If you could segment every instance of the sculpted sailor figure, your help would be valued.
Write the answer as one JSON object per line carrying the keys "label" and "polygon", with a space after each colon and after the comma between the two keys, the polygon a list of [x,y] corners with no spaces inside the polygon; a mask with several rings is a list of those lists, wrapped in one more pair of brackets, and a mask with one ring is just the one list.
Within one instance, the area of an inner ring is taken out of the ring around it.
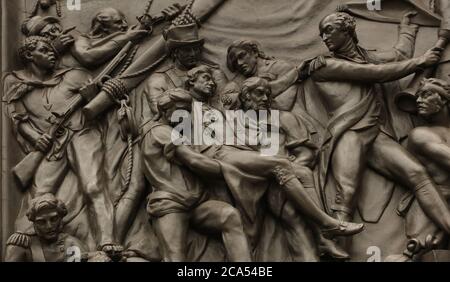
{"label": "sculpted sailor figure", "polygon": [[[427,171],[436,184],[443,197],[448,202],[450,199],[450,176],[448,172],[450,168],[450,145],[449,141],[450,135],[450,114],[449,110],[450,92],[450,85],[444,80],[433,78],[423,80],[416,94],[412,95],[406,94],[398,99],[398,106],[403,110],[410,113],[419,115],[425,120],[425,124],[412,130],[409,136],[407,148],[425,167]],[[394,255],[386,259],[390,261],[415,261],[420,260],[422,255],[428,251],[442,247],[445,249],[445,233],[431,220],[426,215],[415,202],[412,194],[405,196],[401,202],[399,208],[399,212],[405,216],[406,223],[405,225],[408,242],[403,254],[398,256]]]}
{"label": "sculpted sailor figure", "polygon": [[[383,117],[380,113],[380,107],[385,102],[377,100],[375,84],[399,79],[426,67],[435,65],[439,60],[439,50],[430,50],[422,57],[391,63],[381,63],[358,46],[355,30],[355,19],[346,13],[337,12],[325,17],[320,24],[320,33],[325,43],[332,53],[328,56],[321,56],[305,64],[300,76],[310,77],[314,82],[330,114],[328,129],[329,135],[325,138],[320,157],[320,184],[324,187],[327,174],[333,175],[337,185],[337,196],[331,208],[337,218],[351,219],[355,206],[355,195],[359,188],[363,170],[367,164],[387,178],[398,181],[413,191],[426,214],[446,232],[450,232],[450,212],[432,180],[423,165],[400,145],[393,140],[389,131],[382,123]],[[386,58],[381,61],[387,62]]]}
{"label": "sculpted sailor figure", "polygon": [[[148,36],[151,32],[135,25],[130,27],[124,14],[120,11],[111,7],[101,9],[97,12],[92,20],[89,34],[80,34],[75,36],[69,33],[76,27],[67,28],[63,30],[59,19],[51,16],[44,17],[36,16],[26,19],[22,25],[22,31],[25,36],[42,36],[50,39],[55,50],[61,58],[60,64],[67,67],[80,66],[90,69],[95,69],[109,61],[129,42],[135,43]],[[172,18],[181,11],[179,5],[172,5],[162,11],[162,14],[168,18]]]}
{"label": "sculpted sailor figure", "polygon": [[[77,92],[90,77],[86,72],[74,68],[55,69],[57,59],[50,42],[47,38],[35,36],[27,37],[19,51],[20,56],[26,65],[26,69],[9,73],[4,80],[4,95],[3,100],[6,104],[7,113],[13,124],[14,134],[23,150],[27,154],[38,151],[45,156],[37,165],[36,171],[31,173],[31,196],[35,197],[47,193],[55,193],[70,169],[74,172],[79,182],[79,186],[89,200],[93,213],[92,217],[98,228],[98,246],[105,251],[113,249],[115,245],[112,203],[106,194],[106,190],[103,170],[103,147],[100,132],[95,123],[84,122],[80,109],[76,108],[72,109],[74,99],[79,99]],[[54,127],[60,124],[55,132],[52,132]]]}
{"label": "sculpted sailor figure", "polygon": [[51,43],[54,49],[60,57],[68,51],[72,46],[75,41],[74,37],[69,32],[75,27],[64,30],[58,18],[50,16],[43,17],[41,16],[34,16],[29,18],[28,18],[23,22],[21,27],[22,33],[26,36],[40,36],[45,37],[52,41]]}
{"label": "sculpted sailor figure", "polygon": [[164,33],[164,37],[169,54],[172,61],[169,65],[162,67],[154,72],[144,83],[145,86],[144,91],[153,114],[157,114],[157,100],[167,90],[173,88],[184,88],[187,77],[187,71],[197,66],[205,65],[213,69],[215,79],[220,90],[227,83],[227,79],[224,73],[220,70],[218,66],[203,59],[201,57],[204,40],[198,37],[198,29],[197,24],[191,19],[178,17],[174,22]]}
{"label": "sculpted sailor figure", "polygon": [[[154,259],[152,254],[151,247],[140,244],[129,246],[128,241],[134,242],[145,236],[140,233],[147,229],[143,228],[136,232],[131,232],[132,237],[128,236],[130,229],[139,225],[141,221],[146,221],[142,210],[142,216],[136,215],[138,208],[143,202],[145,198],[145,186],[144,177],[140,166],[141,162],[137,142],[132,142],[138,135],[136,122],[141,113],[140,102],[141,97],[134,95],[129,99],[125,99],[121,102],[122,106],[108,112],[101,121],[104,125],[102,134],[106,152],[115,152],[104,155],[105,163],[104,169],[107,176],[110,195],[112,199],[115,211],[116,234],[118,241],[128,247],[125,256],[143,256],[148,259]],[[146,21],[151,6],[147,5],[143,18],[139,18],[139,25],[130,26],[123,12],[110,7],[104,8],[97,12],[92,20],[90,32],[82,35],[77,38],[71,50],[73,55],[83,66],[94,69],[114,58],[130,42],[134,44],[127,51],[126,56],[114,70],[113,75],[119,74],[129,66],[133,59],[139,46],[137,43],[146,36],[151,34],[152,24]],[[180,12],[180,6],[172,5],[162,11],[161,16],[164,20],[172,18]],[[97,92],[98,85],[92,82],[87,85],[84,90],[92,98]],[[147,226],[144,222],[140,226]],[[137,216],[138,220],[133,219]]]}
{"label": "sculpted sailor figure", "polygon": [[[264,186],[269,186],[270,181],[276,180],[285,193],[295,209],[319,225],[323,234],[330,237],[352,235],[358,233],[363,230],[364,225],[340,221],[329,216],[316,205],[310,197],[302,184],[295,175],[296,162],[291,162],[287,156],[265,156],[255,149],[261,146],[247,146],[248,142],[243,145],[221,145],[214,142],[213,145],[205,143],[193,146],[203,154],[218,161],[221,165],[223,176],[234,198],[241,206],[247,216],[244,219],[244,224],[253,224],[258,221],[258,217],[261,213],[261,209],[253,210],[266,191]],[[199,109],[193,108],[192,112],[194,124],[197,117],[202,114],[211,117],[211,120],[203,119],[205,123],[214,122],[221,122],[226,120],[220,115],[224,115],[211,102],[216,94],[216,86],[213,76],[213,71],[204,66],[191,69],[188,73],[188,79],[186,83],[186,87],[193,98],[193,102],[209,104]],[[250,230],[246,226],[245,230],[250,238],[250,243],[254,244],[258,232],[254,225]],[[206,130],[208,137],[219,141],[219,137],[223,132]],[[251,190],[256,190],[251,199],[245,198]],[[306,152],[303,156],[309,156]],[[262,184],[262,187],[254,183]],[[247,203],[246,207],[241,203]],[[250,214],[251,219],[247,218]]]}
{"label": "sculpted sailor figure", "polygon": [[72,254],[70,251],[73,250],[78,254],[78,261],[81,261],[81,255],[87,251],[82,243],[76,238],[66,233],[62,232],[63,224],[63,219],[67,212],[65,205],[52,194],[47,193],[36,197],[31,202],[27,215],[28,219],[33,223],[35,235],[28,235],[18,232],[15,233],[8,239],[5,260],[11,262],[66,262]]}
{"label": "sculpted sailor figure", "polygon": [[[202,183],[201,178],[220,175],[220,167],[218,163],[196,152],[187,146],[174,146],[173,137],[176,133],[172,127],[171,117],[175,110],[190,110],[192,97],[184,90],[179,88],[169,89],[160,99],[158,103],[160,118],[144,127],[144,135],[141,147],[144,161],[144,171],[148,181],[152,184],[153,192],[149,195],[147,209],[152,219],[157,235],[164,261],[174,262],[187,261],[187,234],[188,228],[200,229],[210,233],[220,233],[226,250],[228,261],[240,262],[251,261],[251,255],[239,212],[228,203],[209,199],[207,186]],[[196,168],[197,175],[193,174],[186,165]]]}
{"label": "sculpted sailor figure", "polygon": [[[22,26],[22,32],[27,36],[42,36],[52,40],[52,45],[60,57],[60,63],[61,67],[69,67],[82,66],[90,69],[94,69],[113,58],[129,41],[137,41],[149,33],[145,30],[128,29],[124,15],[120,12],[113,8],[107,8],[100,11],[92,21],[92,28],[95,32],[88,35],[80,35],[75,37],[69,33],[74,27],[63,30],[59,19],[50,16],[46,17],[36,16],[25,20]],[[102,39],[108,35],[110,35],[107,39]]]}
{"label": "sculpted sailor figure", "polygon": [[[288,111],[280,111],[279,139],[280,147],[277,155],[289,157],[297,164],[296,169],[296,175],[303,185],[316,205],[320,206],[319,192],[316,188],[312,169],[315,165],[317,154],[317,146],[312,140],[310,133],[299,117]],[[338,245],[334,241],[324,238],[319,229],[315,224],[301,225],[306,220],[295,209],[284,193],[279,189],[269,189],[267,196],[270,208],[276,213],[279,212],[279,215],[284,224],[287,240],[290,241],[290,250],[304,252],[310,251],[309,244],[317,244],[321,256],[329,256],[335,259],[349,259],[350,255]],[[272,99],[270,83],[266,79],[255,77],[247,79],[243,82],[239,97],[242,107],[245,111],[252,110],[257,111],[264,110],[270,112]],[[307,236],[305,236],[305,228],[313,231],[316,240],[312,240]]]}
{"label": "sculpted sailor figure", "polygon": [[19,232],[15,233],[8,238],[5,259],[6,262],[78,262],[82,261],[97,262],[108,262],[112,260],[103,252],[88,252],[83,243],[79,240],[63,231],[64,224],[63,220],[67,213],[66,205],[52,194],[46,193],[33,199],[27,212],[28,219],[33,223],[33,227],[35,234],[30,235]]}
{"label": "sculpted sailor figure", "polygon": [[[259,44],[255,41],[249,40],[239,40],[234,42],[227,48],[227,65],[229,70],[236,74],[236,77],[232,80],[240,85],[246,78],[262,76],[270,76],[271,80],[276,80],[291,73],[291,74],[295,72],[296,68],[295,66],[282,60],[278,60],[265,54],[260,48]],[[273,89],[272,96],[273,101],[272,108],[286,111],[290,111],[293,107],[296,97],[297,92],[295,87],[291,87],[295,82],[295,77],[291,75],[290,77],[293,83],[287,83],[279,89]]]}
{"label": "sculpted sailor figure", "polygon": [[[271,100],[272,98],[271,108],[283,111],[291,111],[301,119],[312,135],[311,137],[317,142],[318,140],[317,132],[322,126],[303,110],[304,106],[294,107],[299,100],[299,85],[296,84],[298,76],[298,70],[295,65],[288,62],[271,57],[265,54],[261,49],[258,42],[251,40],[236,40],[227,48],[227,66],[230,71],[237,75],[231,80],[239,85],[246,79],[252,77],[262,77],[278,83],[271,83]],[[228,100],[224,100],[225,105],[232,104],[237,97],[230,95]]]}

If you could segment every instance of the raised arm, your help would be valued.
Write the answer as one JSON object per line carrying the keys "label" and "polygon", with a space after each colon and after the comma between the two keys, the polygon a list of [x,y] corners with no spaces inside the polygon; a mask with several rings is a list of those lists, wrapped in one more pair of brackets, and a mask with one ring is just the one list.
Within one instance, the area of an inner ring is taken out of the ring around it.
{"label": "raised arm", "polygon": [[441,50],[437,50],[431,49],[422,56],[417,58],[407,60],[399,62],[390,63],[375,65],[377,64],[361,64],[334,58],[326,58],[323,65],[312,73],[313,79],[317,81],[348,81],[360,83],[379,83],[397,80],[405,77],[423,68],[431,67],[432,66],[439,62]]}
{"label": "raised arm", "polygon": [[414,55],[416,38],[418,30],[418,25],[411,24],[411,18],[418,14],[415,12],[409,12],[405,14],[401,23],[399,26],[399,31],[398,40],[396,44],[392,49],[378,52],[374,52],[374,56],[381,62],[385,63],[390,62],[400,61],[412,58]]}
{"label": "raised arm", "polygon": [[140,30],[130,30],[125,33],[119,33],[115,36],[111,36],[104,39],[101,43],[94,46],[91,44],[89,39],[85,37],[79,37],[75,42],[71,50],[72,55],[85,67],[90,68],[95,68],[107,62],[113,58],[129,41],[136,40],[146,34],[146,31]]}

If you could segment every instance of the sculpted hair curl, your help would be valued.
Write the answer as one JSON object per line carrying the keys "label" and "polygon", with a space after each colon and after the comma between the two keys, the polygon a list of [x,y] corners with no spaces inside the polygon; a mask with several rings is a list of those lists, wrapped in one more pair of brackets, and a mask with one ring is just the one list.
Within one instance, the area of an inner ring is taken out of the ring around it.
{"label": "sculpted hair curl", "polygon": [[322,25],[325,20],[326,19],[330,17],[335,17],[335,23],[339,26],[339,30],[345,32],[346,32],[352,37],[354,42],[357,43],[359,42],[356,32],[356,21],[354,17],[347,13],[343,12],[336,12],[329,15],[322,19],[319,25],[319,26],[323,26]]}
{"label": "sculpted hair curl", "polygon": [[227,52],[227,65],[228,69],[232,72],[236,72],[237,68],[237,66],[236,68],[237,62],[236,49],[241,49],[254,53],[256,53],[260,58],[265,59],[273,59],[273,57],[268,56],[260,49],[259,44],[258,42],[251,40],[238,40],[236,41],[235,41],[228,47]]}
{"label": "sculpted hair curl", "polygon": [[47,193],[45,194],[37,197],[32,200],[29,208],[26,214],[27,218],[32,222],[34,222],[36,218],[36,215],[43,210],[56,210],[61,217],[63,217],[68,214],[67,213],[67,209],[64,203],[58,199],[52,194],[51,193]]}
{"label": "sculpted hair curl", "polygon": [[20,58],[25,64],[29,62],[29,61],[26,56],[26,52],[31,52],[35,50],[39,42],[43,42],[47,44],[53,49],[52,45],[50,40],[44,37],[40,36],[29,36],[31,37],[26,37],[21,46],[18,50],[18,54]]}

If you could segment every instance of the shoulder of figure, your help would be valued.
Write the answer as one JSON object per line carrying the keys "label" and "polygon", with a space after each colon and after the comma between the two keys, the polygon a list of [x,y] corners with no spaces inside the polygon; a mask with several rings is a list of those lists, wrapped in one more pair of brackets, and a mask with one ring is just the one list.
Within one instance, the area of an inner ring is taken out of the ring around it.
{"label": "shoulder of figure", "polygon": [[12,84],[22,81],[21,79],[16,76],[14,72],[4,72],[2,76],[2,81],[4,88],[6,88],[10,86]]}
{"label": "shoulder of figure", "polygon": [[65,75],[63,76],[66,78],[79,80],[83,82],[83,83],[87,81],[85,80],[92,78],[92,77],[91,73],[87,70],[83,68],[78,67],[74,67],[72,68],[68,68],[60,70],[61,73]]}
{"label": "shoulder of figure", "polygon": [[200,64],[204,65],[208,67],[216,69],[220,69],[220,66],[217,64],[208,60],[204,59],[203,58],[200,62]]}
{"label": "shoulder of figure", "polygon": [[159,68],[158,69],[153,72],[155,73],[165,73],[170,70],[175,68],[174,64],[166,64],[168,65],[164,65]]}
{"label": "shoulder of figure", "polygon": [[311,59],[305,60],[300,67],[299,72],[299,78],[301,79],[305,79],[312,75],[314,72],[326,66],[327,66],[328,60],[332,58],[331,56],[326,56],[322,55]]}
{"label": "shoulder of figure", "polygon": [[168,80],[168,76],[163,72],[154,72],[148,77],[144,83],[145,85],[145,87],[156,88],[166,88],[170,82]]}
{"label": "shoulder of figure", "polygon": [[31,235],[26,234],[21,232],[14,232],[8,239],[6,245],[9,246],[9,245],[21,247],[26,249],[31,247]]}
{"label": "shoulder of figure", "polygon": [[20,70],[12,71],[8,72],[4,72],[2,75],[2,78],[3,82],[19,82],[24,81],[24,79],[26,76],[25,72],[26,73],[24,69]]}
{"label": "shoulder of figure", "polygon": [[14,72],[5,73],[2,79],[3,87],[3,96],[2,100],[5,102],[10,103],[14,101],[20,100],[26,94],[33,90],[35,88],[25,83],[24,82],[24,78],[21,77],[23,73],[20,71],[12,71]]}
{"label": "shoulder of figure", "polygon": [[288,71],[291,69],[295,68],[295,66],[291,63],[284,60],[278,59],[273,59],[269,60],[266,60],[266,64],[273,68],[274,68],[278,71],[283,72]]}

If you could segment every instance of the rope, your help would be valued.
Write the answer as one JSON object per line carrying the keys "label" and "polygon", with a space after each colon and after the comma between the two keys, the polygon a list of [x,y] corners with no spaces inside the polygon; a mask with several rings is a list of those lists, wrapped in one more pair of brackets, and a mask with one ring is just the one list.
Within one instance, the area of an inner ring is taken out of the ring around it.
{"label": "rope", "polygon": [[134,162],[133,164],[133,147],[134,143],[133,140],[133,136],[129,133],[127,136],[127,165],[125,179],[124,185],[122,186],[119,197],[116,199],[114,203],[114,207],[117,207],[118,204],[128,190],[131,180]]}
{"label": "rope", "polygon": [[[127,165],[126,170],[125,181],[121,189],[119,197],[114,201],[114,207],[117,207],[120,201],[128,190],[131,182],[132,173],[134,164],[133,147],[134,143],[132,134],[128,131],[127,138]],[[142,75],[152,70],[165,59],[168,55],[164,55],[154,63],[143,69],[139,71],[127,75],[121,76],[129,66],[132,62],[134,58],[139,47],[139,45],[136,45],[127,59],[124,65],[118,73],[118,77],[121,79],[125,79],[134,78]]]}
{"label": "rope", "polygon": [[59,18],[60,17],[62,16],[61,8],[61,5],[60,0],[56,0],[56,12]]}
{"label": "rope", "polygon": [[118,73],[118,76],[122,75],[123,73],[131,64],[140,46],[139,45],[135,45],[132,50],[130,54],[125,62],[123,66]]}

